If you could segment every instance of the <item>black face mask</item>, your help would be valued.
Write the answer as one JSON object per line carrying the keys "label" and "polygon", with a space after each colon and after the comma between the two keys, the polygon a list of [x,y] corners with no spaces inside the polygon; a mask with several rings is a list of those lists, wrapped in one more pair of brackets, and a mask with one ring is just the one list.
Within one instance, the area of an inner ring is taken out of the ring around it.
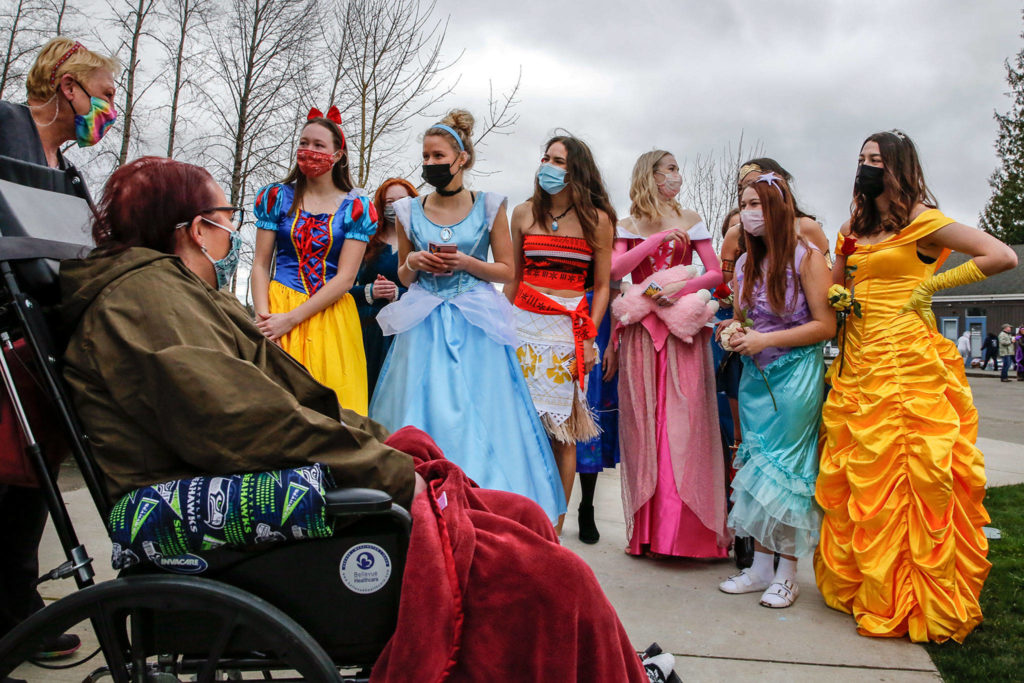
{"label": "black face mask", "polygon": [[421,176],[423,180],[432,186],[438,189],[444,189],[451,183],[454,177],[450,164],[439,163],[441,164],[423,164]]}
{"label": "black face mask", "polygon": [[884,181],[885,169],[864,164],[860,164],[858,168],[856,176],[854,190],[869,199],[874,199],[883,193],[885,188]]}

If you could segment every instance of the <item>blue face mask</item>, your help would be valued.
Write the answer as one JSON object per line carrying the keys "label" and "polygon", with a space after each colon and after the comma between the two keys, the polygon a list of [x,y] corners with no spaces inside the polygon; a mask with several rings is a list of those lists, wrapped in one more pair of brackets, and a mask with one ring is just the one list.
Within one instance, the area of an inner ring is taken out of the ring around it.
{"label": "blue face mask", "polygon": [[201,217],[204,221],[229,232],[230,236],[230,245],[229,250],[223,258],[216,260],[211,257],[204,245],[201,250],[214,267],[215,271],[218,289],[223,289],[229,285],[236,271],[239,260],[241,241],[240,232],[226,227],[205,217]]}
{"label": "blue face mask", "polygon": [[549,164],[542,164],[537,171],[537,179],[541,188],[550,195],[555,195],[562,191],[566,186],[565,175],[566,177],[566,170]]}

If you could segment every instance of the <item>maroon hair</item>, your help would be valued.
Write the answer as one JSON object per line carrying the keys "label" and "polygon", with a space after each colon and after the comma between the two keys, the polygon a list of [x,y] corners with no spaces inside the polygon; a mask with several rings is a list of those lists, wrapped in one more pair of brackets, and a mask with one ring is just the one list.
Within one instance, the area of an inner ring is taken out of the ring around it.
{"label": "maroon hair", "polygon": [[203,210],[211,208],[216,201],[213,178],[204,168],[163,157],[148,156],[140,158],[118,168],[109,179],[104,189],[92,231],[97,248],[106,253],[116,253],[131,247],[143,247],[166,253],[174,253],[174,234],[177,224],[190,221]]}

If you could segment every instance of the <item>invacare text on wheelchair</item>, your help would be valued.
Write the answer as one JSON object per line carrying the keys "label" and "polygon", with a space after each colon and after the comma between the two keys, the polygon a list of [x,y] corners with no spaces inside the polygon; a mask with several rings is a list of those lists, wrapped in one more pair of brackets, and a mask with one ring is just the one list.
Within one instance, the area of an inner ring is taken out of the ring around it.
{"label": "invacare text on wheelchair", "polygon": [[[108,496],[61,378],[60,359],[63,346],[50,312],[59,301],[58,264],[61,259],[79,258],[90,249],[91,203],[76,171],[61,171],[0,157],[0,343],[0,373],[25,443],[25,455],[34,469],[67,561],[43,575],[39,582],[73,577],[80,589],[42,609],[0,640],[0,679],[11,674],[46,681],[44,669],[56,666],[31,661],[41,642],[74,628],[86,642],[76,660],[60,667],[82,667],[86,682],[108,677],[116,681],[237,680],[257,674],[272,680],[363,681],[394,630],[411,523],[410,515],[382,492],[365,489],[335,489],[325,492],[326,514],[335,534],[329,538],[261,544],[258,549],[222,547],[171,558],[154,557],[122,571],[116,579],[96,584],[91,559],[78,538],[57,482],[36,436],[48,430],[63,430],[95,506],[110,531],[110,514],[115,504]],[[9,351],[22,339],[32,352],[28,370],[45,393],[53,414],[47,419],[30,422],[9,364],[21,362]],[[368,563],[387,566],[369,586],[352,580],[352,570]]]}

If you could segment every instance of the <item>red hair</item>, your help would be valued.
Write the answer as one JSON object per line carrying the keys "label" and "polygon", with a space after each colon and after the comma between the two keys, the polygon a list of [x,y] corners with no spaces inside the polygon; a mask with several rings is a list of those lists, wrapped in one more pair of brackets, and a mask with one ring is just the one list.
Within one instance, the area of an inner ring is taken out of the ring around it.
{"label": "red hair", "polygon": [[143,247],[166,253],[174,253],[174,234],[177,224],[190,221],[202,211],[213,207],[216,201],[215,182],[210,173],[203,168],[164,157],[147,156],[123,165],[112,174],[104,189],[92,231],[97,248],[107,253],[115,253],[131,247]]}
{"label": "red hair", "polygon": [[757,180],[744,187],[744,192],[749,187],[754,189],[760,200],[766,227],[762,236],[754,236],[748,233],[743,234],[747,256],[743,270],[743,284],[740,300],[747,309],[752,307],[753,285],[764,277],[766,284],[768,302],[775,313],[780,315],[794,303],[786,301],[787,269],[794,269],[796,248],[799,238],[795,228],[796,212],[791,191],[785,180],[777,175],[772,182]]}
{"label": "red hair", "polygon": [[411,197],[417,197],[418,193],[414,185],[410,182],[402,178],[388,178],[382,183],[374,194],[373,201],[377,213],[379,224],[378,229],[370,239],[364,254],[364,261],[369,262],[376,258],[385,246],[382,227],[383,219],[383,211],[385,203],[385,194],[390,187],[397,185],[404,187]]}

